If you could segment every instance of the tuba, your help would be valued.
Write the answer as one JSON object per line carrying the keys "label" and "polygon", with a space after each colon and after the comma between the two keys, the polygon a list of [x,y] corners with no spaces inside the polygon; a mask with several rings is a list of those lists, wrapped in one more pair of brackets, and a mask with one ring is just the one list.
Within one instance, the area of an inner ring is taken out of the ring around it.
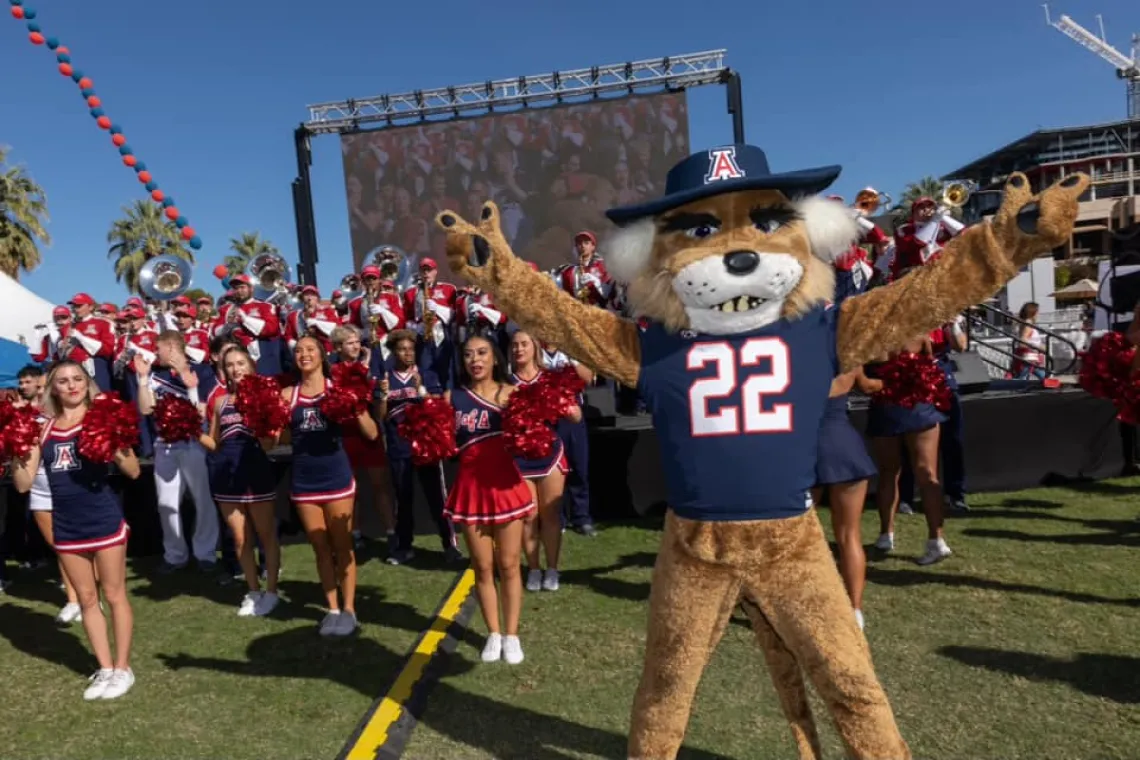
{"label": "tuba", "polygon": [[951,183],[945,186],[941,196],[941,205],[955,209],[960,208],[965,205],[974,191],[976,191],[976,186],[972,181],[966,180],[959,180]]}
{"label": "tuba", "polygon": [[185,292],[191,286],[191,265],[187,260],[173,255],[159,255],[148,260],[139,271],[138,280],[138,291],[147,299],[158,302],[170,301]]}
{"label": "tuba", "polygon": [[363,289],[360,276],[356,274],[351,273],[342,277],[338,288],[345,303],[350,302],[363,294]]}
{"label": "tuba", "polygon": [[867,216],[874,216],[881,208],[885,208],[890,206],[892,202],[891,195],[880,192],[871,187],[867,187],[857,193],[853,206],[855,210],[861,212]]}
{"label": "tuba", "polygon": [[247,273],[253,281],[254,287],[254,297],[259,300],[278,305],[286,303],[289,298],[290,268],[283,257],[275,253],[265,253],[257,256],[252,260],[248,268]]}
{"label": "tuba", "polygon": [[362,267],[371,265],[379,268],[383,280],[392,282],[398,293],[402,292],[412,286],[414,275],[411,269],[411,261],[407,254],[395,245],[385,244],[374,249],[364,256]]}

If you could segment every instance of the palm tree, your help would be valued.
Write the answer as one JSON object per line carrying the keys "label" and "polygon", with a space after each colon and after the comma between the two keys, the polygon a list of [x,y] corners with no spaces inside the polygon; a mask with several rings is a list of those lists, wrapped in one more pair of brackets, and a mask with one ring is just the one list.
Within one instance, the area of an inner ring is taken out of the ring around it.
{"label": "palm tree", "polygon": [[230,278],[246,271],[251,261],[258,256],[265,254],[279,255],[279,250],[272,242],[260,238],[259,232],[243,232],[238,238],[230,238],[230,248],[233,254],[225,257],[223,264],[228,268]]}
{"label": "palm tree", "polygon": [[40,245],[49,245],[51,241],[45,225],[49,218],[44,190],[30,178],[22,167],[6,167],[7,149],[0,146],[0,271],[17,280],[21,271],[30,272],[41,263]]}
{"label": "palm tree", "polygon": [[160,255],[173,255],[194,263],[193,253],[187,248],[176,225],[165,217],[162,207],[148,200],[141,200],[128,207],[123,207],[124,217],[115,221],[106,239],[110,246],[107,257],[114,259],[114,270],[117,282],[123,282],[131,293],[138,293],[138,282],[139,272],[148,259]]}

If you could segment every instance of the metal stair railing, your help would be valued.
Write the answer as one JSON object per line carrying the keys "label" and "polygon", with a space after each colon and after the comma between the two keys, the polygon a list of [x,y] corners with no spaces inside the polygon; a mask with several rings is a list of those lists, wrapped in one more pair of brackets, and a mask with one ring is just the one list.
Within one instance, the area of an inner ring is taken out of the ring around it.
{"label": "metal stair railing", "polygon": [[[985,342],[989,351],[1009,357],[1011,361],[1019,358],[1016,352],[1023,346],[1040,351],[1044,356],[1046,372],[1051,375],[1065,375],[1075,372],[1081,351],[1077,344],[1068,338],[1041,325],[1029,322],[990,304],[983,303],[970,308],[964,314],[969,345],[973,345],[975,339],[983,339],[996,337],[1010,339],[1009,348]],[[1045,338],[1043,347],[1035,347],[1020,338],[1019,333],[1023,326],[1032,326]],[[1005,373],[1008,368],[979,352],[979,356],[983,361]],[[1068,357],[1058,357],[1054,342],[1062,344],[1072,349]]]}

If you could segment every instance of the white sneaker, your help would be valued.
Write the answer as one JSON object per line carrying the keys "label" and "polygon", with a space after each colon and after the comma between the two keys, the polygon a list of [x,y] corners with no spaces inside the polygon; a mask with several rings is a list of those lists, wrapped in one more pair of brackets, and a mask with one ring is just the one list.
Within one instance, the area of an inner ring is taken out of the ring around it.
{"label": "white sneaker", "polygon": [[82,619],[82,613],[81,608],[78,603],[70,602],[60,609],[55,619],[56,623],[63,625],[67,625]]}
{"label": "white sneaker", "polygon": [[874,545],[876,549],[883,551],[890,551],[894,549],[894,533],[884,533],[880,534]]}
{"label": "white sneaker", "polygon": [[502,641],[502,651],[503,657],[508,664],[515,665],[522,663],[524,658],[523,652],[518,636],[505,636]]}
{"label": "white sneaker", "polygon": [[865,621],[864,616],[861,610],[855,609],[855,614],[856,620],[860,630],[865,630]]}
{"label": "white sneaker", "polygon": [[135,678],[132,669],[121,670],[117,669],[113,672],[105,689],[101,695],[101,699],[107,700],[116,699],[123,696],[131,689],[135,682]]}
{"label": "white sneaker", "polygon": [[539,569],[532,569],[528,571],[526,585],[526,591],[536,592],[542,590],[543,580],[543,571]]}
{"label": "white sneaker", "polygon": [[546,591],[557,591],[559,588],[559,571],[555,569],[549,569],[545,571],[542,582],[542,589]]}
{"label": "white sneaker", "polygon": [[501,659],[503,650],[503,638],[500,633],[490,633],[487,638],[487,641],[481,653],[481,658],[484,663],[490,663],[499,661]]}
{"label": "white sneaker", "polygon": [[261,591],[250,591],[244,597],[239,607],[237,614],[242,617],[248,617],[255,616],[257,605],[261,597]]}
{"label": "white sneaker", "polygon": [[925,554],[917,560],[917,564],[924,566],[934,564],[950,556],[952,552],[943,538],[932,539],[927,541]]}
{"label": "white sneaker", "polygon": [[262,592],[254,606],[254,610],[253,614],[256,616],[268,616],[275,608],[279,602],[279,597],[276,593]]}
{"label": "white sneaker", "polygon": [[111,669],[101,669],[94,674],[89,679],[90,683],[84,693],[84,699],[90,701],[100,699],[110,683],[114,671]]}
{"label": "white sneaker", "polygon": [[335,635],[339,624],[340,610],[334,610],[327,613],[319,625],[319,635],[324,636],[328,636]]}

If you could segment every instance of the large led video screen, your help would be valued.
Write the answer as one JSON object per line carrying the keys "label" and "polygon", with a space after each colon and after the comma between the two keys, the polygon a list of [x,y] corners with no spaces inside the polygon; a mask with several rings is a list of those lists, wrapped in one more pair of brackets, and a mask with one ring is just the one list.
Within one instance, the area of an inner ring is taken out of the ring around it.
{"label": "large led video screen", "polygon": [[601,236],[610,224],[604,217],[605,209],[661,195],[667,170],[689,153],[687,101],[683,92],[598,100],[592,102],[383,129],[342,136],[342,148],[355,271],[371,250],[393,244],[415,259],[431,255],[444,267],[444,236],[433,224],[435,213],[448,207],[476,222],[483,202],[491,198],[500,208],[504,232],[516,254],[548,270],[572,260],[574,234],[585,229]]}

